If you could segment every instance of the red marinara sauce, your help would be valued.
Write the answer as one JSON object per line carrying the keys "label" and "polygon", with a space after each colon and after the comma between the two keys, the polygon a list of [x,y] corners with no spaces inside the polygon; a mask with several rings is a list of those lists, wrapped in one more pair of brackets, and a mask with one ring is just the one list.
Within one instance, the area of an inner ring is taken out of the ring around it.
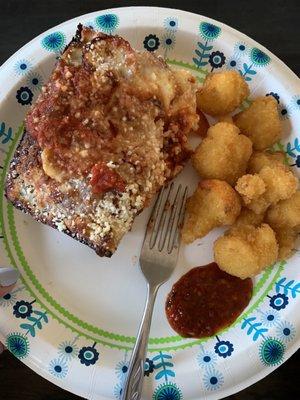
{"label": "red marinara sauce", "polygon": [[180,335],[184,337],[200,338],[214,335],[222,329],[232,324],[249,303],[252,296],[253,287],[252,280],[249,278],[244,280],[230,275],[220,269],[216,263],[212,263],[202,267],[195,267],[184,275],[174,284],[172,289],[167,298],[166,305],[166,312],[168,320],[172,328]]}
{"label": "red marinara sauce", "polygon": [[92,186],[93,193],[97,194],[106,192],[114,189],[123,192],[125,189],[125,184],[123,180],[119,174],[113,170],[108,167],[105,163],[100,162],[100,163],[95,164],[92,168],[91,172],[92,174],[90,182]]}

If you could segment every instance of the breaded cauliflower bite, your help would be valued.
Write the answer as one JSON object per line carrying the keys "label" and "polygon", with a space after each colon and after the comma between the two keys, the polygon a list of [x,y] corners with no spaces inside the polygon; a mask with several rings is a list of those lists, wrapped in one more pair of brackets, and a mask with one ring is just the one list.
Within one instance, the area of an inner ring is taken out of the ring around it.
{"label": "breaded cauliflower bite", "polygon": [[245,174],[238,181],[235,187],[237,191],[241,196],[243,200],[245,205],[251,209],[252,203],[262,199],[262,195],[266,192],[266,186],[262,178],[257,174],[253,175],[249,174]]}
{"label": "breaded cauliflower bite", "polygon": [[264,150],[272,145],[282,137],[282,127],[279,115],[277,101],[271,96],[260,97],[254,100],[250,107],[234,116],[234,122],[239,128],[243,134],[247,136],[252,140],[254,149],[257,150]]}
{"label": "breaded cauliflower bite", "polygon": [[274,232],[269,225],[264,223],[259,226],[247,225],[233,227],[223,236],[217,239],[214,244],[214,252],[215,260],[221,269],[230,274],[238,277],[242,279],[255,276],[268,266],[272,264],[276,261],[278,254],[278,246]]}
{"label": "breaded cauliflower bite", "polygon": [[258,174],[253,175],[249,174],[242,176],[237,182],[235,188],[241,196],[246,207],[258,214],[265,212],[270,205],[278,203],[280,200],[284,200],[289,198],[296,192],[298,183],[297,179],[289,169],[288,167],[280,164],[272,166],[272,168],[267,166],[263,167]]}
{"label": "breaded cauliflower bite", "polygon": [[235,226],[239,226],[250,225],[257,226],[261,224],[263,222],[265,214],[264,213],[258,214],[255,213],[251,210],[243,206],[241,212],[235,222]]}
{"label": "breaded cauliflower bite", "polygon": [[291,170],[287,166],[281,165],[277,165],[272,167],[263,167],[259,173],[259,175],[263,180],[266,186],[265,196],[267,200],[270,204],[276,204],[278,201],[290,198],[296,191],[298,184],[298,180]]}
{"label": "breaded cauliflower bite", "polygon": [[236,71],[230,70],[217,73],[212,73],[207,76],[202,87],[197,94],[197,106],[203,112],[212,116],[218,116],[230,113],[236,109],[246,98],[249,94],[249,88],[243,77]]}
{"label": "breaded cauliflower bite", "polygon": [[293,228],[300,227],[300,192],[298,189],[289,199],[283,200],[272,206],[269,209],[266,216],[266,221],[275,229],[286,227]]}
{"label": "breaded cauliflower bite", "polygon": [[240,199],[238,195],[230,185],[223,181],[213,179],[211,180],[204,180],[200,182],[196,191],[187,201],[185,219],[182,231],[182,239],[184,243],[192,243],[195,239],[203,237],[216,227],[233,224],[240,212],[241,208]]}
{"label": "breaded cauliflower bite", "polygon": [[232,185],[234,185],[238,178],[242,176],[246,170],[248,161],[252,153],[252,143],[246,136],[239,134],[239,129],[232,124],[225,122],[220,122],[208,129],[207,136],[199,145],[196,149],[192,159],[193,165],[203,179],[218,179],[223,180]]}
{"label": "breaded cauliflower bite", "polygon": [[285,156],[283,152],[277,152],[271,153],[267,151],[259,152],[261,151],[253,151],[253,152],[249,160],[247,171],[250,175],[251,174],[259,173],[262,168],[266,166],[272,167],[279,164],[280,165],[285,165]]}
{"label": "breaded cauliflower bite", "polygon": [[278,228],[274,230],[278,244],[279,248],[278,256],[278,260],[284,260],[290,257],[294,251],[295,249],[295,243],[298,236],[298,232],[297,229],[293,228],[286,227],[284,228]]}

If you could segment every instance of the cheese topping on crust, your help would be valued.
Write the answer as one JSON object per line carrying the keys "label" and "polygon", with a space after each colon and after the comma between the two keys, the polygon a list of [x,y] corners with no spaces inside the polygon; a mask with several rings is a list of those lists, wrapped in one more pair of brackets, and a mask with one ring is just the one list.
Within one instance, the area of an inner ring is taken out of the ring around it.
{"label": "cheese topping on crust", "polygon": [[[79,231],[93,241],[105,240],[107,248],[114,249],[123,235],[129,230],[134,218],[151,200],[156,192],[179,172],[191,153],[186,144],[189,132],[197,129],[196,96],[197,85],[194,77],[189,72],[170,69],[163,59],[152,54],[134,51],[127,41],[117,36],[108,36],[79,25],[77,34],[58,62],[47,84],[26,118],[26,130],[39,145],[42,170],[36,173],[40,176],[34,180],[32,176],[23,177],[25,186],[34,187],[35,205],[40,213],[48,202],[40,192],[49,193],[49,184],[57,194],[55,205],[51,207],[52,221],[62,230]],[[64,213],[65,218],[56,218],[58,212]]]}

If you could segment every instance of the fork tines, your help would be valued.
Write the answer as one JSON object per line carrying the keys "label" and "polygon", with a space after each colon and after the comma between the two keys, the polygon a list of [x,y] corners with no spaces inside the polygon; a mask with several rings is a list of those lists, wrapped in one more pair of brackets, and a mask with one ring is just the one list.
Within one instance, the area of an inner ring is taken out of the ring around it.
{"label": "fork tines", "polygon": [[179,233],[181,225],[183,221],[185,209],[185,204],[188,192],[188,187],[184,187],[180,184],[176,187],[173,182],[171,184],[162,188],[157,199],[147,226],[147,230],[145,238],[145,242],[149,242],[149,248],[153,250],[154,246],[159,252],[166,251],[169,255],[175,247],[177,248],[179,244]]}

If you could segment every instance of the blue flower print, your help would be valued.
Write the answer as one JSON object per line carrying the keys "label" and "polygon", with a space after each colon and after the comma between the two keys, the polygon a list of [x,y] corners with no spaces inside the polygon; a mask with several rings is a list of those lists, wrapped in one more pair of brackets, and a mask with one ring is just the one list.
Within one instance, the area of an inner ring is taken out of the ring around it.
{"label": "blue flower print", "polygon": [[259,351],[260,358],[263,364],[267,366],[275,366],[281,363],[283,359],[285,348],[282,342],[279,340],[272,338],[267,338],[261,343]]}
{"label": "blue flower print", "polygon": [[144,376],[149,376],[152,372],[153,374],[154,369],[154,365],[153,361],[148,358],[146,358],[145,363],[144,372]]}
{"label": "blue flower print", "polygon": [[75,341],[65,341],[61,343],[60,344],[58,348],[58,353],[62,359],[70,360],[78,355],[78,348],[75,343]]}
{"label": "blue flower print", "polygon": [[169,17],[164,20],[164,27],[167,31],[176,32],[178,29],[178,19],[173,17]]}
{"label": "blue flower print", "polygon": [[271,93],[267,93],[266,96],[271,96],[276,100],[279,105],[280,101],[280,97],[277,93],[273,92],[269,92]]}
{"label": "blue flower print", "polygon": [[214,52],[212,52],[208,60],[212,68],[211,71],[212,71],[216,68],[221,68],[225,63],[226,58],[222,52],[218,51]]}
{"label": "blue flower print", "polygon": [[295,105],[299,110],[300,108],[300,96],[298,95],[299,96],[294,96],[293,99],[292,99],[295,104]]}
{"label": "blue flower print", "polygon": [[[13,132],[12,128],[6,125],[5,122],[1,122],[0,125],[0,140],[2,144],[6,144],[7,143],[11,140],[13,140]],[[13,292],[15,293],[22,289],[18,288],[20,289],[17,289]],[[3,151],[5,150],[1,149],[2,152],[5,152]],[[7,295],[7,298],[9,298],[9,295]]]}
{"label": "blue flower print", "polygon": [[28,105],[32,103],[33,95],[32,91],[27,87],[20,87],[19,91],[18,89],[17,92],[16,96],[18,103],[20,103],[22,105]]}
{"label": "blue flower print", "polygon": [[260,319],[264,326],[269,327],[276,325],[279,322],[280,318],[278,311],[275,310],[275,309],[269,310],[265,312],[260,311],[261,317]]}
{"label": "blue flower print", "polygon": [[205,368],[215,365],[217,361],[217,357],[215,353],[210,351],[207,351],[203,349],[198,353],[197,360],[200,367]]}
{"label": "blue flower print", "polygon": [[115,14],[103,14],[105,15],[98,16],[95,20],[96,26],[101,30],[106,33],[111,34],[116,30],[119,25],[119,17]]}
{"label": "blue flower print", "polygon": [[16,303],[13,307],[13,316],[14,314],[16,318],[20,318],[25,319],[31,316],[31,315],[33,311],[32,303],[25,301],[22,300],[17,302]]}
{"label": "blue flower print", "polygon": [[29,352],[29,342],[28,338],[24,335],[19,333],[12,333],[7,336],[5,346],[6,344],[7,349],[15,356],[20,359],[22,359],[28,356]]}
{"label": "blue flower print", "polygon": [[0,297],[0,306],[4,307],[8,307],[13,305],[14,304],[16,300],[16,296],[14,292],[10,292],[12,293],[8,293],[2,297]]}
{"label": "blue flower print", "polygon": [[300,155],[298,155],[295,160],[295,163],[290,165],[291,166],[298,166],[296,167],[300,168]]}
{"label": "blue flower print", "polygon": [[295,338],[296,332],[296,330],[294,326],[290,323],[286,321],[283,321],[279,323],[276,328],[276,333],[280,340],[287,343],[291,341]]}
{"label": "blue flower print", "polygon": [[119,400],[121,397],[123,388],[123,384],[119,383],[115,385],[114,390],[114,395],[117,400]]}
{"label": "blue flower print", "polygon": [[240,67],[240,63],[239,59],[235,57],[232,57],[227,60],[226,65],[228,69],[237,69],[237,71]]}
{"label": "blue flower print", "polygon": [[66,37],[65,37],[64,33],[57,31],[59,32],[54,32],[48,35],[42,39],[42,47],[46,50],[50,52],[58,52],[62,51],[66,41]]}
{"label": "blue flower print", "polygon": [[65,378],[68,372],[68,367],[65,361],[61,359],[55,359],[50,362],[48,370],[51,374],[57,378],[61,379]]}
{"label": "blue flower print", "polygon": [[233,344],[228,341],[225,341],[221,340],[223,341],[218,341],[214,347],[215,353],[224,358],[231,356],[234,350]]}
{"label": "blue flower print", "polygon": [[235,44],[234,49],[234,56],[238,58],[245,55],[248,51],[248,48],[245,42],[239,42]]}
{"label": "blue flower print", "polygon": [[167,56],[168,51],[172,50],[174,48],[176,39],[175,40],[175,35],[171,33],[167,33],[162,36],[161,41],[162,48],[165,50],[164,54],[164,58],[168,57]]}
{"label": "blue flower print", "polygon": [[79,358],[81,363],[87,366],[94,365],[99,358],[99,354],[97,350],[95,348],[96,343],[94,343],[94,344],[91,348],[91,346],[81,348],[79,352],[78,357]]}
{"label": "blue flower print", "polygon": [[270,305],[273,309],[278,310],[284,309],[288,305],[289,301],[288,297],[284,294],[278,293],[270,298]]}
{"label": "blue flower print", "polygon": [[203,378],[203,380],[204,386],[207,391],[213,391],[217,390],[222,386],[224,382],[224,378],[222,373],[218,371],[213,368],[212,368],[207,371],[206,372]]}
{"label": "blue flower print", "polygon": [[175,383],[167,382],[166,383],[159,385],[154,392],[153,396],[153,400],[182,400],[182,393],[181,391]]}
{"label": "blue flower print", "polygon": [[158,49],[160,45],[160,41],[158,37],[155,35],[153,34],[149,34],[151,35],[146,36],[143,42],[144,48],[148,51],[152,52]]}
{"label": "blue flower print", "polygon": [[288,109],[284,106],[283,105],[280,109],[280,115],[282,119],[288,119],[290,115],[290,113]]}
{"label": "blue flower print", "polygon": [[299,111],[300,109],[300,95],[297,95],[292,97],[291,102],[289,107],[291,111]]}
{"label": "blue flower print", "polygon": [[269,56],[258,48],[253,48],[250,53],[250,57],[253,64],[259,67],[263,67],[269,64],[271,60]]}
{"label": "blue flower print", "polygon": [[164,34],[161,39],[161,43],[163,48],[166,50],[170,50],[174,48],[176,39],[175,40],[175,35],[174,35],[171,33],[167,34]]}
{"label": "blue flower print", "polygon": [[213,24],[205,22],[201,22],[199,26],[199,31],[202,38],[207,41],[211,41],[217,39],[221,32],[221,28]]}
{"label": "blue flower print", "polygon": [[128,370],[129,364],[128,362],[124,360],[125,361],[120,361],[117,365],[115,369],[117,375],[119,379],[123,380],[127,374]]}
{"label": "blue flower print", "polygon": [[14,66],[14,70],[17,75],[23,75],[27,74],[31,67],[31,63],[29,61],[25,59],[20,59]]}
{"label": "blue flower print", "polygon": [[27,84],[31,89],[36,90],[40,90],[43,84],[43,79],[41,75],[33,72],[34,73],[30,73],[27,78]]}
{"label": "blue flower print", "polygon": [[215,25],[206,22],[202,22],[199,26],[199,31],[200,35],[205,42],[197,42],[197,47],[194,51],[197,57],[193,57],[193,61],[201,73],[207,74],[207,71],[202,68],[207,65],[210,61],[212,68],[216,68],[211,64],[213,63],[216,65],[222,62],[222,57],[220,58],[217,54],[214,59],[214,55],[209,54],[213,48],[213,45],[210,45],[209,42],[215,40],[219,36],[221,32],[221,28],[220,28]]}

